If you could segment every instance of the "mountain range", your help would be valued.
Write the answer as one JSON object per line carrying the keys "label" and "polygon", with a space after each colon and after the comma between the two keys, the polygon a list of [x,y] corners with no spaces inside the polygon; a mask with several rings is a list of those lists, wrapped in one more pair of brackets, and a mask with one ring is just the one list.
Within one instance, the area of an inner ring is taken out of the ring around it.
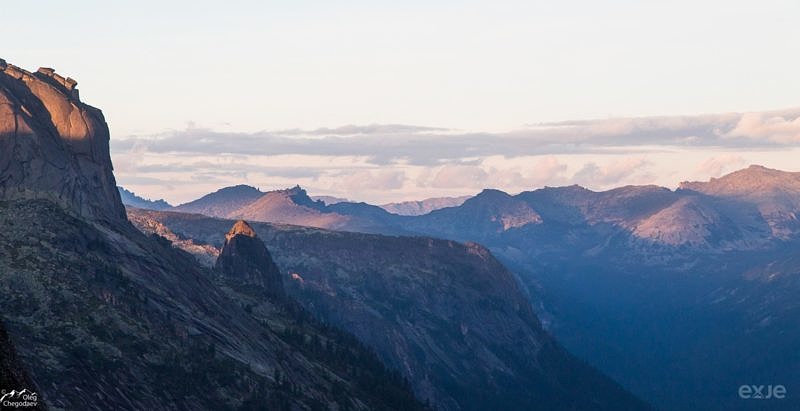
{"label": "mountain range", "polygon": [[[648,405],[587,364],[570,355],[544,330],[519,284],[489,250],[477,244],[427,238],[356,234],[305,228],[252,224],[177,212],[160,212],[192,227],[185,233],[151,215],[125,211],[113,174],[108,148],[109,132],[101,111],[80,101],[75,81],[45,67],[34,73],[0,61],[0,283],[0,314],[10,337],[0,342],[5,361],[18,380],[29,374],[31,389],[52,409],[333,410],[477,410],[500,406],[506,409],[649,409]],[[237,215],[262,217],[276,212],[288,220],[313,219],[323,224],[382,229],[373,219],[389,214],[376,206],[343,203],[329,206],[311,199],[299,188],[269,193],[239,185],[181,207],[213,214],[236,208]],[[203,254],[199,260],[180,248]]]}
{"label": "mountain range", "polygon": [[[522,282],[543,324],[572,352],[613,377],[641,397],[664,409],[758,409],[761,405],[743,402],[736,396],[737,387],[750,381],[769,380],[779,375],[786,384],[796,383],[800,361],[781,350],[766,355],[764,347],[787,347],[800,344],[800,334],[788,330],[797,306],[791,301],[797,290],[797,251],[800,247],[800,173],[786,172],[755,165],[706,182],[684,182],[675,190],[654,186],[627,186],[597,193],[579,186],[551,187],[514,194],[488,189],[456,206],[438,209],[422,215],[404,217],[364,203],[315,204],[299,186],[280,194],[265,195],[241,208],[253,220],[386,235],[425,236],[483,244]],[[792,409],[795,399],[772,405],[780,409]],[[188,229],[184,239],[196,238]],[[240,212],[217,217],[235,218]],[[755,360],[742,362],[742,356]]]}
{"label": "mountain range", "polygon": [[124,205],[147,209],[158,210],[163,210],[172,208],[172,206],[163,199],[155,200],[145,199],[122,187],[118,187],[121,199]]}
{"label": "mountain range", "polygon": [[445,197],[429,198],[424,200],[414,201],[407,201],[378,205],[383,209],[393,214],[409,216],[423,215],[442,208],[453,207],[459,206],[472,196],[461,196],[459,197]]}
{"label": "mountain range", "polygon": [[[254,187],[244,185],[223,188],[193,201],[173,207],[163,199],[155,200],[145,199],[122,187],[118,187],[124,205],[133,207],[151,210],[170,210],[222,217],[229,217],[245,214],[243,208],[247,207],[268,193],[262,191]],[[382,204],[377,206],[392,214],[408,216],[422,215],[442,208],[458,206],[472,196],[461,196],[459,197],[440,197],[421,200]],[[329,196],[311,196],[297,203],[304,202],[308,205],[320,207],[330,206],[341,203],[352,204],[350,200],[344,198]],[[281,192],[286,193],[294,191],[293,195],[301,194],[307,196],[305,190],[297,186],[291,189],[272,191],[272,197]],[[268,215],[276,214],[265,209],[261,214]],[[226,198],[237,199],[232,203],[226,202]]]}

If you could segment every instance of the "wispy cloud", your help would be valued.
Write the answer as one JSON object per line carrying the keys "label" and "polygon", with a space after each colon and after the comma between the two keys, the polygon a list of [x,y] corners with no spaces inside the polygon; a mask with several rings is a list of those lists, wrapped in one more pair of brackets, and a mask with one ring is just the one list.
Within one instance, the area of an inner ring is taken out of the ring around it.
{"label": "wispy cloud", "polygon": [[734,154],[726,154],[722,155],[716,156],[707,159],[696,168],[696,172],[701,175],[706,175],[710,177],[718,177],[727,172],[735,170],[735,169],[743,166],[747,163],[742,156]]}
{"label": "wispy cloud", "polygon": [[642,158],[626,158],[621,160],[612,162],[608,164],[601,166],[593,162],[586,163],[573,177],[573,181],[584,186],[597,186],[604,187],[622,182],[633,183],[643,183],[653,179],[652,175],[647,172],[652,163]]}
{"label": "wispy cloud", "polygon": [[180,191],[178,201],[227,184],[249,183],[267,188],[302,184],[315,193],[381,201],[392,201],[427,196],[468,194],[489,186],[515,192],[549,185],[580,184],[597,190],[623,184],[672,184],[683,179],[701,179],[720,175],[748,162],[766,163],[758,152],[768,153],[769,158],[781,158],[800,145],[800,108],[780,111],[756,113],[587,120],[537,124],[502,132],[471,132],[431,127],[391,124],[356,125],[308,130],[284,130],[253,133],[232,133],[191,126],[184,130],[112,140],[112,151],[120,182],[132,186],[161,187],[166,191]]}
{"label": "wispy cloud", "polygon": [[800,116],[796,113],[746,113],[740,117],[735,127],[731,130],[725,133],[725,137],[732,138],[744,138],[759,141],[766,141],[778,144],[785,145],[800,144]]}
{"label": "wispy cloud", "polygon": [[158,135],[131,137],[114,141],[113,146],[118,153],[139,150],[160,153],[274,155],[296,154],[338,156],[367,156],[374,164],[391,164],[401,161],[419,165],[430,165],[469,157],[596,153],[604,153],[611,149],[639,151],[648,146],[749,148],[800,144],[800,108],[778,112],[637,118],[621,118],[536,124],[512,131],[494,133],[484,132],[462,132],[437,128],[407,125],[391,125],[347,126],[329,129],[268,131],[253,133],[232,133],[194,127]]}

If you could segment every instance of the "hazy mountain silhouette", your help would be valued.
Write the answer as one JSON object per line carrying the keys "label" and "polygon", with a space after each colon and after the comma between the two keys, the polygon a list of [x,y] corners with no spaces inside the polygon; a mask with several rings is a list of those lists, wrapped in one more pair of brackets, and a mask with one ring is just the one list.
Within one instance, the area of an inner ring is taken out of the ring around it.
{"label": "hazy mountain silhouette", "polygon": [[122,203],[126,206],[128,206],[146,209],[159,210],[164,210],[172,208],[171,205],[162,199],[156,200],[151,200],[143,198],[128,190],[122,187],[118,187]]}
{"label": "hazy mountain silhouette", "polygon": [[[636,394],[665,409],[704,409],[759,408],[758,404],[742,403],[735,391],[745,381],[768,379],[768,375],[785,376],[782,381],[794,383],[793,371],[800,363],[783,348],[768,355],[761,352],[764,346],[787,347],[800,344],[800,335],[787,326],[764,326],[789,321],[795,305],[788,300],[797,274],[789,263],[800,246],[800,174],[753,166],[707,182],[682,183],[677,191],[655,186],[626,186],[598,193],[578,186],[545,188],[511,195],[498,190],[485,190],[459,206],[440,209],[420,216],[402,216],[372,212],[368,205],[336,204],[340,230],[405,235],[425,235],[465,242],[474,241],[487,246],[529,288],[531,299],[543,321],[566,347],[632,389]],[[792,409],[799,404],[789,399],[770,405],[779,409]],[[315,225],[315,221],[293,218],[292,224]],[[753,280],[753,272],[765,273],[760,281]],[[273,217],[267,212],[258,218],[269,222]],[[742,361],[742,356],[759,360]]]}
{"label": "hazy mountain silhouette", "polygon": [[401,215],[409,216],[422,215],[438,209],[459,206],[472,196],[461,196],[459,197],[442,197],[432,198],[416,201],[407,201],[383,204],[380,207],[391,213]]}

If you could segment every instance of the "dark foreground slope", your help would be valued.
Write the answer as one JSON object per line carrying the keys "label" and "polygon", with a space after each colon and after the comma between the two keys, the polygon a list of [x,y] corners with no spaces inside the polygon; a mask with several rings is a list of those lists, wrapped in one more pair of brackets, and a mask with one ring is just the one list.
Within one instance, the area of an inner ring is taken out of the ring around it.
{"label": "dark foreground slope", "polygon": [[[3,203],[0,207],[0,269],[2,280],[0,309],[18,345],[19,352],[48,403],[53,409],[181,409],[206,410],[235,409],[252,405],[259,409],[322,409],[346,405],[358,409],[412,409],[419,407],[399,379],[387,373],[364,349],[344,339],[343,346],[361,360],[344,365],[331,356],[321,355],[294,335],[307,336],[309,341],[328,341],[329,331],[277,306],[271,306],[266,320],[254,317],[210,280],[214,276],[195,262],[192,257],[172,248],[168,242],[143,235],[132,228],[119,229],[97,226],[68,215],[47,201]],[[375,391],[372,379],[385,381],[385,387]]]}
{"label": "dark foreground slope", "polygon": [[[399,377],[386,371],[376,357],[349,336],[325,327],[294,308],[271,303],[258,317],[230,296],[210,271],[160,237],[143,235],[128,222],[112,174],[108,146],[108,131],[100,111],[80,102],[74,81],[58,76],[50,68],[31,73],[0,61],[0,252],[0,314],[22,363],[26,366],[42,400],[53,410],[221,410],[232,409],[305,410],[410,410],[424,409]],[[335,357],[320,347],[332,341],[341,355]]]}
{"label": "dark foreground slope", "polygon": [[[26,403],[26,408],[40,410],[46,409],[43,403],[38,401],[37,389],[31,380],[24,366],[18,357],[15,349],[2,323],[0,323],[0,401],[0,409],[6,409],[3,404],[6,400],[17,403],[21,402]],[[33,397],[22,398],[22,395],[8,394],[15,392],[21,392],[32,393]]]}
{"label": "dark foreground slope", "polygon": [[[549,409],[612,410],[645,409],[646,405],[637,400],[612,381],[566,352],[544,331],[512,275],[482,246],[418,237],[398,237],[336,232],[300,227],[253,223],[253,228],[266,244],[284,276],[288,292],[310,311],[331,324],[349,331],[378,353],[385,362],[408,378],[418,395],[433,402],[439,409],[456,410],[506,409],[511,410]],[[142,230],[159,232],[175,240],[176,245],[192,250],[209,250],[199,244],[221,247],[232,221],[187,214],[129,209],[130,218]]]}

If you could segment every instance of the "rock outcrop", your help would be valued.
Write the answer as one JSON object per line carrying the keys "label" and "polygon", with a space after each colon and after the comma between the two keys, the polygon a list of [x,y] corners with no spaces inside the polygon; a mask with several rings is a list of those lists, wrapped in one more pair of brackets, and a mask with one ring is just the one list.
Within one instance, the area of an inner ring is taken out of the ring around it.
{"label": "rock outcrop", "polygon": [[116,221],[125,219],[125,211],[116,188],[109,151],[109,130],[101,111],[80,101],[75,79],[61,77],[51,68],[42,68],[33,73],[0,60],[0,200],[31,199],[45,199],[56,202],[73,213],[93,220]]}
{"label": "rock outcrop", "polygon": [[215,268],[218,273],[236,280],[243,285],[256,286],[261,288],[273,299],[283,299],[285,295],[281,275],[279,270],[266,247],[249,224],[242,220],[238,220],[226,235],[226,239],[216,263]]}

